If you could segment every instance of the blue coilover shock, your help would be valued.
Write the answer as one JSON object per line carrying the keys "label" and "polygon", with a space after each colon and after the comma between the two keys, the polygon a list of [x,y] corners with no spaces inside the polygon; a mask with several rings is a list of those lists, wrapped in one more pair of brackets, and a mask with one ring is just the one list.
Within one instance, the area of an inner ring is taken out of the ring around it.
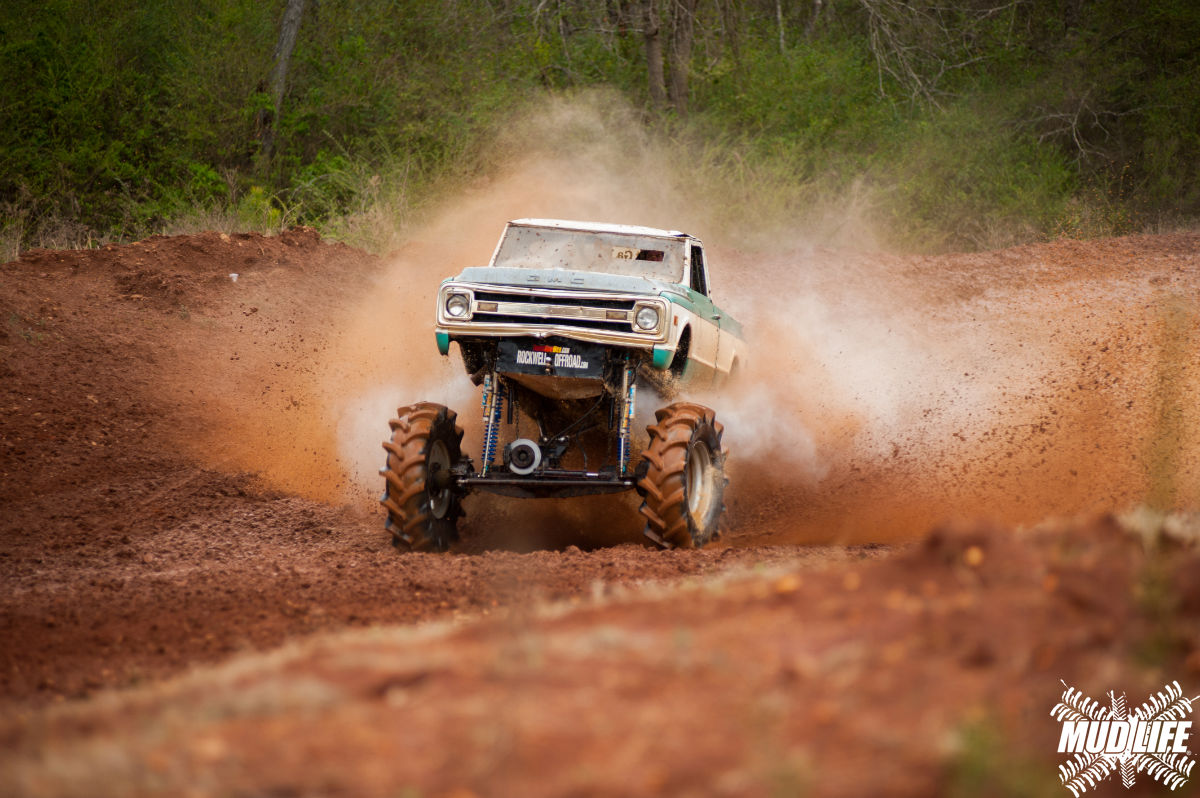
{"label": "blue coilover shock", "polygon": [[500,431],[500,421],[506,392],[504,385],[495,375],[491,374],[484,378],[482,402],[484,427],[485,431],[482,461],[482,475],[486,476],[493,461],[498,444]]}
{"label": "blue coilover shock", "polygon": [[619,434],[619,457],[621,476],[627,475],[629,462],[631,456],[630,445],[631,430],[635,412],[636,380],[635,369],[627,365],[624,371],[623,382],[623,405],[620,419]]}

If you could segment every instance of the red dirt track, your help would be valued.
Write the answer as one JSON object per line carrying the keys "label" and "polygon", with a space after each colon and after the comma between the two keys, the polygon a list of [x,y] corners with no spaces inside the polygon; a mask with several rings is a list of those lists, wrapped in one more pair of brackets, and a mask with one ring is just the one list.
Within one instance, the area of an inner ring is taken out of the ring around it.
{"label": "red dirt track", "polygon": [[[730,266],[800,274],[813,303],[778,313],[751,291],[730,292],[736,314],[764,335],[798,342],[717,407],[732,447],[730,512],[722,540],[705,550],[661,552],[641,546],[628,499],[572,506],[470,500],[462,544],[447,556],[396,553],[355,458],[383,460],[376,440],[364,456],[354,434],[373,375],[388,368],[414,374],[436,359],[427,323],[358,363],[351,329],[367,296],[381,294],[421,313],[429,297],[397,288],[388,269],[421,249],[384,261],[298,228],[276,237],[204,233],[80,251],[31,251],[0,269],[0,795],[797,795],[1060,794],[1051,708],[1067,682],[1097,697],[1120,688],[1139,700],[1172,679],[1200,694],[1200,405],[1200,234],[1180,234],[1026,246],[993,253],[922,258],[808,251],[763,258],[724,252]],[[1145,503],[1178,515],[1119,515]],[[1134,794],[1162,789],[1143,773]],[[397,395],[390,406],[439,396]]]}

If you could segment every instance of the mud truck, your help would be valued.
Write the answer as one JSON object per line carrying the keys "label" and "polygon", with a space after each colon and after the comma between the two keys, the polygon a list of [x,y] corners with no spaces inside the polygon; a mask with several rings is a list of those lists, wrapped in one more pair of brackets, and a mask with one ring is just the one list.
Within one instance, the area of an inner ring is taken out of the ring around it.
{"label": "mud truck", "polygon": [[477,463],[465,453],[457,413],[440,404],[421,402],[399,408],[390,426],[381,502],[387,513],[386,527],[400,550],[443,551],[456,540],[463,499],[474,490],[514,497],[568,497],[635,490],[641,495],[645,537],[662,548],[704,546],[717,535],[726,485],[722,427],[711,408],[681,400],[657,409],[646,440],[634,432],[635,404],[648,390],[662,404],[689,390],[720,386],[736,372],[745,352],[741,326],[712,302],[703,243],[686,233],[644,227],[524,218],[508,223],[487,267],[470,267],[441,284],[436,300],[436,344],[443,357],[456,345],[469,378],[481,388],[482,434]]}

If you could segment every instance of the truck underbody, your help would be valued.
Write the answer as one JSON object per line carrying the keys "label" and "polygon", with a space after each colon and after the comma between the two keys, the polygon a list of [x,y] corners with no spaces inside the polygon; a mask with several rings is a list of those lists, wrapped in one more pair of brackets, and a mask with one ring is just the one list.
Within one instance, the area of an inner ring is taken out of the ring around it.
{"label": "truck underbody", "polygon": [[[536,339],[460,342],[468,370],[483,387],[482,399],[484,438],[479,469],[462,477],[463,486],[517,497],[563,497],[618,492],[635,488],[636,478],[630,467],[632,456],[632,424],[636,409],[639,369],[645,359],[640,352],[586,344],[563,338]],[[522,433],[522,420],[531,425]]]}
{"label": "truck underbody", "polygon": [[724,488],[722,431],[711,410],[691,403],[675,403],[657,412],[646,449],[636,456],[634,421],[639,389],[658,393],[671,386],[672,375],[650,368],[647,354],[638,350],[585,344],[566,338],[472,339],[460,342],[464,363],[473,381],[482,386],[481,402],[483,435],[478,462],[461,450],[462,430],[456,423],[457,415],[441,405],[422,403],[400,408],[392,424],[393,438],[383,444],[390,456],[381,472],[387,483],[381,500],[389,514],[387,525],[397,546],[420,550],[444,550],[457,538],[456,526],[464,497],[476,490],[518,498],[558,498],[637,491],[643,496],[644,535],[661,548],[703,545],[716,535]]}

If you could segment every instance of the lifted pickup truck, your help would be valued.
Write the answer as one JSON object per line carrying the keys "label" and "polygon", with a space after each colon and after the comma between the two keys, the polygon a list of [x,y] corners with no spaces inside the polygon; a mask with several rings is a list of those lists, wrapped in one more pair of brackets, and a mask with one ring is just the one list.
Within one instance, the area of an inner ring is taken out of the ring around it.
{"label": "lifted pickup truck", "polygon": [[668,401],[691,388],[720,386],[736,372],[745,350],[741,326],[712,302],[702,241],[685,233],[635,226],[524,218],[508,223],[488,266],[467,268],[443,282],[437,295],[435,337],[443,356],[456,343],[469,378],[482,387],[483,433],[478,467],[464,452],[456,413],[439,404],[421,402],[399,408],[387,442],[383,503],[394,544],[405,549],[441,551],[455,541],[463,498],[474,489],[518,497],[564,497],[635,490],[643,497],[644,535],[663,548],[703,546],[717,535],[725,487],[722,429],[711,408],[681,400],[657,410],[644,450],[636,458],[633,425],[637,396],[644,387]]}

